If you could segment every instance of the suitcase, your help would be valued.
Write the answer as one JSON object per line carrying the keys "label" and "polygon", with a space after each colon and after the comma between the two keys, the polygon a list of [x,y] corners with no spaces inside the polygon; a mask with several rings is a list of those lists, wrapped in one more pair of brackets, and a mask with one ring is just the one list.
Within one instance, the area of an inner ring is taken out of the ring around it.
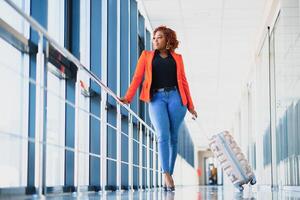
{"label": "suitcase", "polygon": [[246,158],[232,136],[228,131],[225,131],[215,135],[210,139],[209,144],[210,148],[220,163],[223,170],[227,175],[237,189],[243,192],[244,188],[243,185],[249,183],[249,181],[252,186],[256,183],[256,179],[254,174]]}

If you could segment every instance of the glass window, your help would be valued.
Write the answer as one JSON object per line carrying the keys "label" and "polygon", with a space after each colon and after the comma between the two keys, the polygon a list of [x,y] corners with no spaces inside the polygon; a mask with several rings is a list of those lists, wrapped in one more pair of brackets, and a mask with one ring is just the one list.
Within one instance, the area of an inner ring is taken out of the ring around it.
{"label": "glass window", "polygon": [[[1,1],[0,4],[0,18],[3,20],[15,29],[20,33],[24,35],[27,38],[29,38],[29,34],[28,36],[29,30],[29,26],[27,22],[9,5],[4,1]],[[29,14],[30,0],[12,0],[13,4],[14,3],[26,13]]]}
{"label": "glass window", "polygon": [[[65,93],[65,84],[64,80],[59,78],[49,71],[47,73],[47,87],[49,91],[47,94],[47,142],[53,144],[58,145],[64,147],[65,143],[65,103],[64,99]],[[47,149],[46,164],[46,182],[47,186],[53,186],[64,185],[64,148],[58,148],[53,145],[48,145]],[[51,37],[52,37],[63,47],[64,41],[64,1],[56,0],[48,1],[48,31]],[[56,68],[49,61],[48,68]]]}
{"label": "glass window", "polygon": [[263,152],[263,154],[258,154],[257,159],[258,163],[257,164],[260,169],[267,169],[264,172],[265,176],[257,176],[260,182],[264,184],[270,184],[271,180],[270,169],[270,163],[267,156],[271,154],[270,149],[270,144],[268,140],[270,133],[270,105],[269,100],[270,102],[269,95],[269,44],[268,35],[265,36],[264,42],[259,54],[258,61],[256,68],[255,92],[256,94],[255,102],[256,102],[255,106],[256,112],[255,111],[256,127],[256,134],[257,148],[258,148],[257,152]]}
{"label": "glass window", "polygon": [[[300,51],[299,47],[300,43],[299,38],[300,33],[299,24],[300,20],[299,15],[299,8],[298,4],[291,4],[290,1],[286,1],[282,4],[282,8],[273,31],[272,40],[273,48],[270,49],[275,53],[273,53],[275,72],[276,94],[276,134],[278,139],[282,139],[277,144],[277,158],[279,159],[278,164],[278,181],[284,185],[300,185],[300,176],[298,172],[300,161],[299,156],[300,150],[299,146],[300,136],[299,128],[300,122],[300,111],[299,107],[300,97],[300,64],[299,55]],[[282,168],[286,168],[286,171],[283,171]],[[290,177],[287,179],[283,178],[285,177]]]}
{"label": "glass window", "polygon": [[[13,187],[26,186],[27,182],[27,160],[28,144],[25,138],[28,136],[28,108],[29,66],[29,56],[19,51],[1,38],[0,39],[0,90],[2,94],[0,100],[0,108],[1,112],[0,119],[0,178],[0,187]],[[2,1],[0,3],[0,18],[10,25],[26,38],[29,38],[29,26],[16,11],[11,8],[6,2]],[[16,0],[13,2],[22,9],[25,13],[29,14],[29,1]]]}
{"label": "glass window", "polygon": [[[99,78],[101,78],[102,70],[101,61],[102,63],[102,56],[99,56],[103,53],[101,49],[102,41],[101,42],[102,34],[102,1],[95,0],[91,0],[90,3],[90,68],[91,72],[95,74]],[[90,111],[93,115],[90,118],[90,153],[96,154],[100,155],[101,145],[101,132],[100,128],[101,124],[99,119],[101,114],[101,108],[99,98],[90,98]],[[100,169],[101,161],[99,158],[90,156],[90,186],[95,186],[96,190],[100,189]],[[101,88],[95,82],[90,82],[90,88],[100,94]],[[84,32],[84,26],[80,29]],[[87,1],[82,1],[85,3]]]}
{"label": "glass window", "polygon": [[27,138],[28,124],[27,126],[28,114],[28,70],[29,72],[28,63],[28,56],[23,54],[8,43],[0,39],[0,54],[2,55],[0,58],[0,90],[2,94],[0,100],[0,108],[1,112],[0,119],[0,176],[1,176],[0,183],[0,187],[26,186],[27,178],[27,142],[23,138]]}

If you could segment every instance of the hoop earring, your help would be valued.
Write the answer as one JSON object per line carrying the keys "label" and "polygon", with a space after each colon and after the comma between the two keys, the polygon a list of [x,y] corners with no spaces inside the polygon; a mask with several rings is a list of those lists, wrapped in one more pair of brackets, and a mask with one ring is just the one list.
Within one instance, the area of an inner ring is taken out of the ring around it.
{"label": "hoop earring", "polygon": [[168,51],[170,48],[169,43],[167,43],[166,48]]}

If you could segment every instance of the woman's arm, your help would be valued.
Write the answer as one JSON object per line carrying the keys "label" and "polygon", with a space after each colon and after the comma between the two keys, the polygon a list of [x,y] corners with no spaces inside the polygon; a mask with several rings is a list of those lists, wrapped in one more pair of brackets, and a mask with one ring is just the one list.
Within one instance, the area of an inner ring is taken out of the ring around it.
{"label": "woman's arm", "polygon": [[135,72],[131,83],[126,93],[125,97],[120,99],[123,103],[127,103],[126,104],[131,102],[135,94],[137,89],[141,83],[142,79],[143,80],[145,70],[145,66],[146,54],[144,50],[139,58],[137,63]]}
{"label": "woman's arm", "polygon": [[186,77],[185,72],[182,56],[180,54],[182,65],[182,82],[185,93],[187,97],[187,102],[188,100],[187,106],[190,113],[196,117],[197,117],[197,112],[195,110],[191,95],[188,82]]}

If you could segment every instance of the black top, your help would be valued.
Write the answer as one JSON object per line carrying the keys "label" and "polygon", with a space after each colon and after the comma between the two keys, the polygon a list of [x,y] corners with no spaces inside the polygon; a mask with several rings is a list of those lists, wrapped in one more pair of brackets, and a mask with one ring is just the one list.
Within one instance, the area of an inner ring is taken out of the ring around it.
{"label": "black top", "polygon": [[176,67],[176,63],[170,52],[168,52],[168,56],[165,58],[161,57],[159,51],[155,49],[155,54],[152,63],[152,79],[151,90],[155,89],[167,87],[177,86],[177,78]]}

